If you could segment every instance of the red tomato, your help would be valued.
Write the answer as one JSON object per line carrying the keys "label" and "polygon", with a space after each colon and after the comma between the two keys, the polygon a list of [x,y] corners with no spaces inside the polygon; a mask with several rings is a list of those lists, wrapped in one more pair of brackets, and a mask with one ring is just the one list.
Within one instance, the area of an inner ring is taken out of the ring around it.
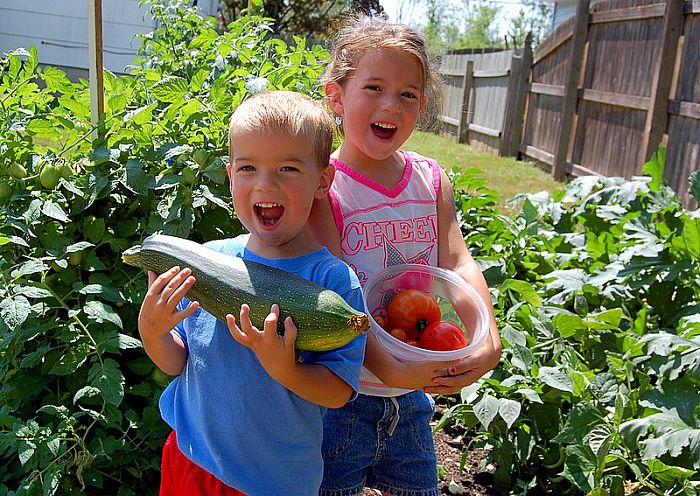
{"label": "red tomato", "polygon": [[403,329],[395,328],[388,332],[392,335],[392,336],[400,340],[405,342],[407,340],[407,336],[406,333]]}
{"label": "red tomato", "polygon": [[439,321],[428,326],[421,334],[419,340],[420,346],[427,349],[439,351],[447,351],[459,349],[465,347],[469,344],[464,332],[461,328],[447,321]]}
{"label": "red tomato", "polygon": [[379,315],[375,315],[377,316],[373,316],[373,317],[375,321],[382,329],[386,329],[387,325],[386,320],[385,318]]}
{"label": "red tomato", "polygon": [[438,304],[436,300],[433,296],[426,292],[414,289],[409,289],[396,294],[387,307],[387,314],[388,322],[391,328],[399,328],[405,331],[409,339],[417,339],[424,329],[432,323],[440,320],[441,316],[441,312]]}

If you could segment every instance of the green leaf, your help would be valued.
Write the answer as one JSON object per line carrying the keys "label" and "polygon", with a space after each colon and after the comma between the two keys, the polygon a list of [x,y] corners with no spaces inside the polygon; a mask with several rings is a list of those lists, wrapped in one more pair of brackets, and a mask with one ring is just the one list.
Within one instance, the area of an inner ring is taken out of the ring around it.
{"label": "green leaf", "polygon": [[24,323],[31,313],[31,306],[27,298],[21,295],[17,295],[12,298],[6,298],[0,301],[0,316],[6,325],[12,330],[16,330]]}
{"label": "green leaf", "polygon": [[499,411],[500,403],[498,399],[490,395],[484,395],[480,401],[474,405],[474,413],[485,429],[487,429]]}
{"label": "green leaf", "polygon": [[521,405],[518,401],[512,400],[505,398],[501,398],[499,401],[498,413],[501,417],[506,423],[509,429],[514,423],[520,415],[521,409]]}
{"label": "green leaf", "polygon": [[164,77],[159,81],[154,84],[151,88],[151,93],[157,100],[170,103],[175,102],[183,98],[187,94],[188,90],[187,82],[185,79],[178,76],[169,75]]}
{"label": "green leaf", "polygon": [[33,442],[29,441],[21,441],[19,444],[18,454],[21,465],[25,465],[29,461],[36,451],[36,446]]}
{"label": "green leaf", "polygon": [[145,172],[143,164],[136,160],[128,160],[125,167],[124,175],[120,182],[128,189],[133,192],[144,196],[147,195],[149,190],[155,187],[155,180]]}
{"label": "green leaf", "polygon": [[536,403],[542,404],[543,403],[538,393],[530,388],[521,388],[517,390],[516,389],[516,393],[520,393],[530,401]]}
{"label": "green leaf", "polygon": [[668,484],[679,483],[684,483],[696,474],[697,472],[692,470],[677,466],[668,465],[659,460],[653,459],[647,462],[648,467],[652,475],[660,481]]}
{"label": "green leaf", "polygon": [[500,290],[503,291],[511,290],[519,294],[521,300],[538,307],[542,305],[542,301],[533,284],[527,281],[511,279],[507,279],[501,284]]}
{"label": "green leaf", "polygon": [[581,338],[585,337],[585,334],[579,335],[580,331],[588,329],[584,322],[580,316],[566,312],[562,312],[556,314],[552,319],[553,326],[560,334],[564,338],[568,338],[577,336]]}
{"label": "green leaf", "polygon": [[124,122],[128,122],[133,121],[136,125],[141,126],[151,121],[153,117],[152,112],[158,105],[154,103],[149,105],[145,105],[138,108],[130,111],[126,114],[124,118]]}
{"label": "green leaf", "polygon": [[700,205],[700,170],[696,170],[690,174],[689,179],[689,193]]}
{"label": "green leaf", "polygon": [[543,382],[553,388],[562,391],[573,392],[573,383],[572,379],[558,368],[554,367],[540,367],[538,378]]}
{"label": "green leaf", "polygon": [[555,437],[555,441],[561,443],[579,443],[598,425],[604,421],[604,416],[592,403],[577,403],[572,409],[561,432]]}
{"label": "green leaf", "polygon": [[120,317],[110,306],[97,301],[88,301],[83,308],[83,310],[88,317],[98,323],[103,323],[108,322],[113,324],[123,330],[123,325]]}
{"label": "green leaf", "polygon": [[606,424],[597,424],[587,436],[588,445],[600,463],[602,464],[609,451],[613,436],[613,433],[610,427]]}
{"label": "green leaf", "polygon": [[73,398],[73,404],[77,403],[80,399],[85,398],[96,398],[100,396],[101,392],[99,388],[92,386],[84,386],[78,390],[75,394]]}
{"label": "green leaf", "polygon": [[671,239],[671,244],[674,254],[680,259],[690,259],[700,261],[700,217],[691,217],[687,215],[683,217],[683,228],[680,236],[673,236]]}
{"label": "green leaf", "polygon": [[70,222],[70,218],[59,204],[50,200],[46,200],[42,206],[42,213],[48,217],[55,219],[61,222],[66,223]]}
{"label": "green leaf", "polygon": [[124,395],[124,388],[125,380],[120,370],[117,362],[107,357],[103,364],[95,363],[91,368],[88,377],[91,385],[99,389],[102,393],[107,401],[115,406],[119,406],[123,399]]}
{"label": "green leaf", "polygon": [[564,474],[575,482],[578,487],[586,492],[590,491],[596,487],[596,473],[598,466],[598,462],[595,455],[589,447],[585,445],[572,445],[566,447],[566,457],[564,470]]}
{"label": "green leaf", "polygon": [[651,177],[649,187],[651,191],[658,191],[663,181],[663,175],[665,164],[665,147],[660,147],[650,158],[649,161],[644,164],[642,169],[645,174]]}
{"label": "green leaf", "polygon": [[[694,459],[693,468],[700,468],[700,429],[688,425],[680,418],[675,410],[658,413],[639,419],[634,419],[623,423],[620,427],[620,433],[630,446],[639,443],[641,438],[646,437],[645,441],[641,441],[644,447],[642,451],[642,459],[647,460],[657,459],[667,454],[674,457],[680,456],[684,448],[688,450],[692,460]],[[648,433],[652,435],[647,437]]]}
{"label": "green leaf", "polygon": [[528,348],[515,344],[512,347],[512,353],[511,364],[515,367],[525,372],[529,372],[532,367],[532,352]]}
{"label": "green leaf", "polygon": [[678,354],[677,361],[668,361],[662,369],[662,372],[667,373],[670,379],[677,379],[683,372],[687,370],[695,377],[700,379],[700,338],[696,338],[688,339],[665,332],[660,332],[641,337],[642,342],[648,344],[648,353],[663,356],[670,356]]}
{"label": "green leaf", "polygon": [[65,73],[62,71],[50,66],[46,66],[43,70],[42,78],[46,84],[48,89],[54,92],[59,92],[65,94],[69,94],[73,93],[74,89],[73,85],[67,77]]}
{"label": "green leaf", "polygon": [[77,371],[85,361],[90,351],[89,347],[83,343],[78,345],[71,345],[63,354],[59,356],[53,364],[48,374],[59,375],[70,375]]}
{"label": "green leaf", "polygon": [[142,348],[142,344],[140,340],[124,334],[119,332],[118,337],[119,345],[119,349],[125,349]]}

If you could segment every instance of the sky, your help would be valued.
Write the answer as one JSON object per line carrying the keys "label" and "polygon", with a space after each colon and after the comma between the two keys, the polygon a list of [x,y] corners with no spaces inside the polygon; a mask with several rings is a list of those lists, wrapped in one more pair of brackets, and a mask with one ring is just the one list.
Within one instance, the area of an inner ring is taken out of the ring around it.
{"label": "sky", "polygon": [[[414,0],[380,0],[380,2],[389,16],[389,20],[393,22],[400,22],[420,26],[425,24],[425,9],[414,5],[421,2]],[[499,33],[505,33],[509,24],[510,19],[518,14],[522,4],[517,0],[497,0],[492,3],[501,7],[501,11],[499,15]],[[449,0],[457,6],[463,6],[463,0]]]}

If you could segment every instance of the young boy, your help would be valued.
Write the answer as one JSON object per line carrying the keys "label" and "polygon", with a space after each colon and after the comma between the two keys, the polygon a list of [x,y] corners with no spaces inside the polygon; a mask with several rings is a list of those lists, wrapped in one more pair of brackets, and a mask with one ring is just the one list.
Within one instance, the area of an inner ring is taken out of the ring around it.
{"label": "young boy", "polygon": [[[149,287],[139,315],[139,330],[147,353],[161,370],[176,377],[167,387],[159,401],[162,417],[174,429],[163,449],[161,495],[223,495],[316,494],[322,479],[322,417],[326,408],[338,408],[356,395],[365,344],[364,335],[338,349],[322,353],[294,352],[295,327],[291,317],[286,319],[284,337],[275,332],[280,308],[274,304],[264,322],[250,322],[248,305],[241,306],[238,318],[228,314],[226,325],[198,307],[198,303],[182,299],[195,282],[190,269],[175,267],[161,275],[149,274]],[[235,212],[250,234],[207,243],[208,248],[282,269],[338,292],[354,308],[365,311],[359,281],[349,267],[316,242],[306,223],[314,199],[325,197],[333,179],[333,168],[329,166],[334,123],[321,104],[302,94],[285,91],[262,92],[244,102],[232,115],[229,136],[229,162],[227,169]]]}

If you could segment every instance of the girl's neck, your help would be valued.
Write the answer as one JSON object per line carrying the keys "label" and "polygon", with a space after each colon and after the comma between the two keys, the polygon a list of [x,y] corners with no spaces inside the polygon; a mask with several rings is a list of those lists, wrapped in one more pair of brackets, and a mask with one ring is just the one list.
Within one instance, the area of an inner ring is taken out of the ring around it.
{"label": "girl's neck", "polygon": [[406,162],[403,152],[398,150],[385,159],[379,160],[374,160],[366,156],[358,158],[344,150],[342,145],[333,155],[338,160],[356,172],[390,189],[400,182],[404,174]]}

